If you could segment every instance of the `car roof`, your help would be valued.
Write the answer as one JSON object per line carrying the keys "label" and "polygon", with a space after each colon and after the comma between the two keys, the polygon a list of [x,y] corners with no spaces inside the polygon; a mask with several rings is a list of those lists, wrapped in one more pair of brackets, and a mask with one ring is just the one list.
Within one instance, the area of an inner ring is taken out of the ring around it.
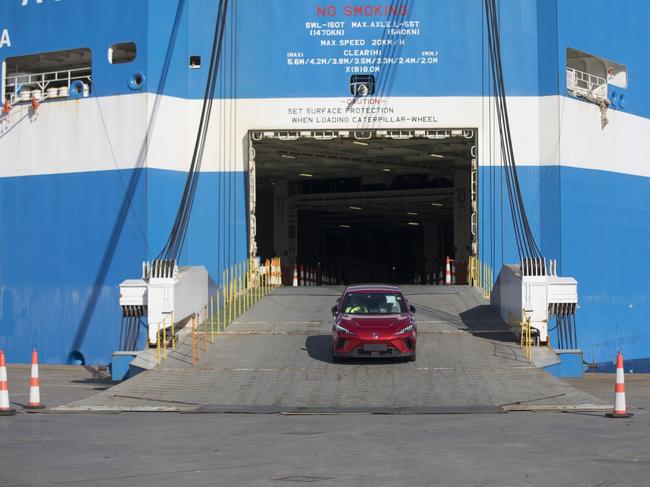
{"label": "car roof", "polygon": [[401,289],[397,285],[381,284],[359,284],[357,285],[352,285],[345,288],[345,293],[365,292],[374,291],[397,292],[402,293]]}

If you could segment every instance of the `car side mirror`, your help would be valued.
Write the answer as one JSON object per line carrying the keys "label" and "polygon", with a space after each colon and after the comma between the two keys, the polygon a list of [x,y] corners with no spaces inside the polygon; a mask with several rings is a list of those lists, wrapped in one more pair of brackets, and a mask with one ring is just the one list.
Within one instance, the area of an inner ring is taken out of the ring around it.
{"label": "car side mirror", "polygon": [[409,305],[409,309],[412,314],[415,314],[416,312],[416,310],[414,306],[413,305]]}
{"label": "car side mirror", "polygon": [[331,307],[331,312],[334,316],[337,315],[338,309],[336,305]]}

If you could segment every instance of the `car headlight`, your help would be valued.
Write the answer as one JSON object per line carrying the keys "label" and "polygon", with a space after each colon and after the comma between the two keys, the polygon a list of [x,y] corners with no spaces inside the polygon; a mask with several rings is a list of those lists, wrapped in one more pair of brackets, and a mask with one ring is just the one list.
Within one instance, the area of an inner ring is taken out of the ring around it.
{"label": "car headlight", "polygon": [[411,324],[405,327],[396,333],[396,335],[409,333],[414,331],[415,326],[412,322]]}
{"label": "car headlight", "polygon": [[335,329],[339,332],[345,333],[349,335],[354,335],[351,331],[337,323],[335,323]]}

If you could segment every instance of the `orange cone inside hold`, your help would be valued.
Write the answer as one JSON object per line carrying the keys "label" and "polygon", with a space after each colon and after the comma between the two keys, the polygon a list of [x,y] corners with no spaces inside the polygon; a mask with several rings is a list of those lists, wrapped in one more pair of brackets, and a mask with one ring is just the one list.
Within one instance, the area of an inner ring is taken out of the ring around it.
{"label": "orange cone inside hold", "polygon": [[39,381],[38,360],[38,355],[35,348],[32,352],[32,363],[31,368],[30,387],[29,402],[25,409],[42,409],[46,406],[40,402],[40,385]]}
{"label": "orange cone inside hold", "polygon": [[298,287],[298,280],[297,267],[298,266],[294,265],[293,275],[293,279],[292,286],[294,287]]}
{"label": "orange cone inside hold", "polygon": [[16,410],[10,406],[6,366],[4,351],[0,349],[0,416],[16,415]]}
{"label": "orange cone inside hold", "polygon": [[627,412],[625,395],[624,372],[624,365],[622,353],[619,351],[617,355],[616,381],[615,386],[615,404],[613,413],[607,414],[608,417],[617,418],[627,418],[632,416],[632,414]]}

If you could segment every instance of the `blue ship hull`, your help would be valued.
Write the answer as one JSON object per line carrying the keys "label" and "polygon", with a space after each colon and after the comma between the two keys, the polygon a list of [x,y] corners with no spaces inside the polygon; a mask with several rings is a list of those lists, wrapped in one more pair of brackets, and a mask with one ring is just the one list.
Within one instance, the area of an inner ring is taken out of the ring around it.
{"label": "blue ship hull", "polygon": [[[45,363],[108,362],[119,332],[118,282],[137,273],[143,260],[154,258],[166,240],[180,199],[207,74],[217,1],[155,0],[98,2],[46,0],[42,3],[7,0],[0,9],[1,62],[16,56],[86,47],[93,51],[92,92],[87,99],[44,102],[34,117],[26,107],[15,107],[0,134],[0,320],[0,345],[12,362],[28,362],[34,346]],[[530,134],[516,141],[522,191],[535,236],[545,257],[559,259],[559,273],[575,277],[579,283],[578,340],[588,362],[609,363],[619,349],[642,365],[650,355],[650,333],[644,323],[650,309],[647,254],[650,250],[650,163],[646,142],[650,129],[650,93],[644,87],[650,68],[643,60],[650,38],[642,19],[650,17],[650,8],[644,0],[582,2],[510,1],[500,1],[506,86],[516,125],[531,125]],[[214,286],[219,284],[223,268],[246,257],[248,239],[247,192],[244,140],[249,130],[302,130],[365,127],[367,122],[318,123],[315,118],[295,120],[287,113],[297,106],[335,106],[350,98],[349,79],[354,74],[375,74],[378,93],[396,112],[374,128],[432,128],[465,126],[477,129],[479,141],[497,128],[485,122],[490,92],[482,0],[459,2],[451,0],[393,2],[242,0],[231,4],[221,69],[225,74],[218,87],[220,125],[213,132],[218,142],[208,151],[181,265],[206,265]],[[500,165],[485,146],[479,149],[479,258],[495,269],[518,260]],[[630,76],[627,88],[614,88],[626,103],[608,107],[609,125],[601,129],[598,108],[568,95],[565,71],[567,47],[593,53],[626,66]],[[129,64],[110,64],[105,60],[108,46],[127,39],[137,44],[137,57]],[[424,118],[411,122],[395,119],[421,104]],[[202,69],[188,69],[189,56],[202,56]],[[605,36],[599,26],[611,25],[616,17],[617,35]],[[396,59],[395,64],[365,63],[365,59]],[[137,90],[129,83],[137,72],[144,76]],[[372,46],[373,39],[406,42]],[[378,22],[375,30],[352,22]],[[371,11],[353,9],[371,3]],[[388,7],[405,8],[395,15]],[[364,45],[345,45],[347,39]]]}

